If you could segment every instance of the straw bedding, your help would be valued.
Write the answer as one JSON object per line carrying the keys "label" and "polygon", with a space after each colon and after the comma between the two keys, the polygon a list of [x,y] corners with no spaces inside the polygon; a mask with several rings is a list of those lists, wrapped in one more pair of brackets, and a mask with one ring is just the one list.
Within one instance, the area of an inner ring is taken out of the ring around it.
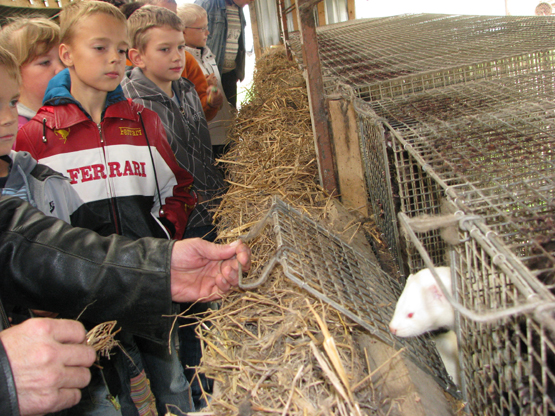
{"label": "straw bedding", "polygon": [[[289,281],[278,266],[272,273],[269,280],[259,288],[249,292],[235,291],[223,300],[219,309],[200,319],[197,331],[203,342],[204,354],[200,370],[217,381],[206,412],[221,415],[280,414],[284,415],[355,414],[382,414],[378,406],[373,405],[376,393],[368,378],[369,366],[364,352],[357,349],[352,336],[358,330],[333,309],[312,297]],[[246,233],[264,214],[270,206],[271,195],[278,195],[289,204],[316,219],[325,220],[326,206],[330,204],[330,198],[318,184],[318,175],[305,82],[296,64],[287,60],[283,50],[269,52],[258,63],[248,103],[241,108],[231,135],[232,147],[220,162],[227,171],[229,189],[215,215],[221,241],[229,242]],[[275,249],[275,240],[266,232],[250,244],[253,252],[253,267],[248,278],[254,280]]]}

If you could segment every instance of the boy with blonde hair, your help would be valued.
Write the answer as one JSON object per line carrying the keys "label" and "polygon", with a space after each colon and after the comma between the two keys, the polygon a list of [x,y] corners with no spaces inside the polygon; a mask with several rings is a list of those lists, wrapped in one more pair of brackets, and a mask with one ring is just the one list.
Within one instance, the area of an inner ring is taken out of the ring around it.
{"label": "boy with blonde hair", "polygon": [[216,198],[223,192],[224,186],[223,176],[214,165],[209,133],[201,104],[192,82],[181,77],[185,59],[182,23],[176,14],[162,7],[147,5],[134,12],[128,20],[130,38],[132,45],[128,53],[134,67],[122,82],[122,88],[127,97],[155,111],[162,120],[168,140],[180,166],[192,174],[194,178],[194,189],[201,201],[193,211],[189,220],[185,237],[202,237],[213,232],[212,217],[210,210],[216,206]]}
{"label": "boy with blonde hair", "polygon": [[[186,3],[178,7],[177,14],[184,24],[184,36],[186,47],[186,51],[190,53],[200,65],[206,78],[210,85],[215,86],[220,91],[224,91],[221,82],[221,77],[214,55],[206,44],[209,33],[208,28],[208,20],[206,10],[202,7],[193,3]],[[223,97],[222,106],[215,118],[208,122],[211,140],[215,158],[221,156],[227,143],[227,133],[231,120],[231,108],[226,97]]]}
{"label": "boy with blonde hair", "polygon": [[19,66],[22,80],[20,88],[20,97],[17,107],[19,116],[18,121],[19,127],[27,123],[36,113],[41,106],[49,80],[64,68],[58,56],[59,37],[60,31],[59,26],[46,18],[24,18],[20,17],[4,26],[0,32],[0,44],[13,54]]}
{"label": "boy with blonde hair", "polygon": [[[193,177],[179,166],[167,141],[163,127],[157,114],[126,99],[119,84],[124,75],[126,53],[128,46],[126,17],[112,4],[96,1],[82,1],[65,6],[61,14],[61,42],[59,50],[60,58],[67,68],[52,79],[45,94],[44,105],[33,119],[19,131],[16,148],[29,151],[35,158],[68,176],[74,188],[89,207],[112,225],[111,232],[133,238],[154,237],[182,239],[189,215],[196,202],[196,197],[190,193]],[[188,397],[188,385],[174,368],[176,353],[170,355],[167,347],[142,338],[135,338],[151,379],[151,386],[160,406],[173,405],[187,409]],[[132,380],[132,387],[149,387],[142,371]],[[140,414],[150,414],[149,402],[139,410]],[[129,388],[129,380],[122,376],[123,388]],[[170,315],[176,311],[171,307],[166,313]]]}
{"label": "boy with blonde hair", "polygon": [[[166,9],[155,6],[144,6],[132,14],[128,21],[131,46],[128,55],[134,66],[122,83],[125,94],[136,102],[157,112],[166,130],[168,139],[180,166],[191,172],[194,178],[194,188],[199,196],[199,203],[191,215],[185,237],[202,237],[210,241],[214,240],[216,236],[211,210],[217,206],[217,200],[225,188],[222,174],[214,164],[209,131],[200,100],[192,82],[180,76],[185,62],[185,46],[182,23],[177,15]],[[181,364],[191,366],[198,365],[201,355],[200,344],[194,333],[194,327],[179,328]],[[187,375],[192,385],[195,404],[200,404],[200,388],[193,380],[194,369],[187,369]],[[181,336],[183,331],[192,331],[192,336],[185,339]],[[192,305],[183,305],[182,310],[187,310]]]}

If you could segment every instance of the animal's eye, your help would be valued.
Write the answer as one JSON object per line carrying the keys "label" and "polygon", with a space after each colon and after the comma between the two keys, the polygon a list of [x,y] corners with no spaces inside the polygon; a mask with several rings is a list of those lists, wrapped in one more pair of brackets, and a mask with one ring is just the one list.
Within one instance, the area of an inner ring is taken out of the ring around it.
{"label": "animal's eye", "polygon": [[413,314],[412,312],[407,315],[408,318],[412,318],[414,316],[414,312]]}

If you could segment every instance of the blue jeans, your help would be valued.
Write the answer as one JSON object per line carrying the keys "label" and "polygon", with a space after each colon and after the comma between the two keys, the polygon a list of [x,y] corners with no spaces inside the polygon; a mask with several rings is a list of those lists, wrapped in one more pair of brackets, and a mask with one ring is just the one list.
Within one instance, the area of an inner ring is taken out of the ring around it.
{"label": "blue jeans", "polygon": [[139,416],[139,413],[135,404],[132,399],[130,382],[131,378],[136,377],[144,368],[141,356],[132,334],[124,332],[126,333],[120,333],[120,342],[126,353],[120,352],[117,357],[116,366],[120,378],[121,386],[120,394],[118,398],[120,403],[122,416]]}
{"label": "blue jeans", "polygon": [[82,397],[80,402],[76,405],[66,410],[56,413],[56,416],[77,416],[122,416],[121,410],[117,410],[111,402],[107,398],[109,392],[102,378],[100,371],[97,367],[93,366],[91,369],[91,381],[88,386],[82,389]]}
{"label": "blue jeans", "polygon": [[176,407],[184,413],[191,412],[195,410],[191,396],[191,391],[189,383],[185,377],[183,369],[176,349],[177,337],[177,331],[172,331],[171,354],[167,345],[160,344],[143,338],[135,337],[138,346],[141,353],[147,376],[150,379],[152,392],[156,398],[156,405],[159,415],[165,415],[168,411],[177,414]]}

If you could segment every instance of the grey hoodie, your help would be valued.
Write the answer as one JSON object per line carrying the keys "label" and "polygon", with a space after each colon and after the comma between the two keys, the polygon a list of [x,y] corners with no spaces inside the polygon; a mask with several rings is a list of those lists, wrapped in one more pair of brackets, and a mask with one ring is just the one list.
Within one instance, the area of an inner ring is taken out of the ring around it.
{"label": "grey hoodie", "polygon": [[198,227],[212,224],[212,215],[208,209],[216,207],[219,202],[216,198],[223,193],[225,186],[223,176],[214,163],[209,131],[200,100],[192,82],[184,78],[172,82],[172,89],[179,99],[180,105],[176,104],[171,98],[142,73],[141,68],[135,67],[125,75],[127,75],[121,83],[125,96],[142,105],[156,112],[160,118],[166,131],[168,141],[176,157],[178,164],[192,175],[194,179],[193,188],[199,197],[199,202],[189,217],[188,228]]}
{"label": "grey hoodie", "polygon": [[102,226],[98,222],[98,217],[91,215],[88,209],[83,209],[83,202],[71,185],[69,179],[45,165],[40,164],[26,151],[17,152],[12,150],[8,156],[13,163],[5,185],[0,191],[2,196],[14,196],[23,199],[47,215],[58,218],[75,226],[82,226],[91,225],[92,229],[98,230]]}

